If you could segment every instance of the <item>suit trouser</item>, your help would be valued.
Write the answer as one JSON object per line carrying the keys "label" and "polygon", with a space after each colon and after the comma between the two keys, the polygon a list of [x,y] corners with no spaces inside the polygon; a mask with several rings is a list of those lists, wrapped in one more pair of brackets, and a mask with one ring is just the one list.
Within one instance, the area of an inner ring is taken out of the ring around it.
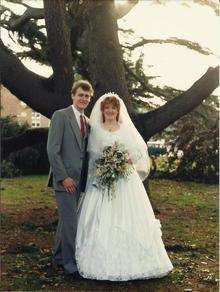
{"label": "suit trouser", "polygon": [[58,208],[59,220],[56,233],[55,239],[55,243],[53,255],[53,259],[56,264],[61,264],[68,273],[72,273],[77,271],[77,267],[75,257],[75,240],[77,228],[77,197],[75,193],[74,194],[66,192],[59,191],[55,191],[55,194]]}

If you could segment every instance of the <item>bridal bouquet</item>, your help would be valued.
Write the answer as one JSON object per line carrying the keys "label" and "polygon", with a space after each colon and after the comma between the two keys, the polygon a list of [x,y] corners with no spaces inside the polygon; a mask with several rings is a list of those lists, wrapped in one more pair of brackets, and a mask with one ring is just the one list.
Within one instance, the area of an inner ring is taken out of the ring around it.
{"label": "bridal bouquet", "polygon": [[107,189],[109,198],[112,199],[115,188],[116,182],[121,178],[127,178],[131,172],[132,168],[132,163],[128,153],[125,149],[123,144],[120,144],[116,142],[113,145],[104,147],[102,154],[95,162],[96,166],[96,174],[98,185],[103,191]]}

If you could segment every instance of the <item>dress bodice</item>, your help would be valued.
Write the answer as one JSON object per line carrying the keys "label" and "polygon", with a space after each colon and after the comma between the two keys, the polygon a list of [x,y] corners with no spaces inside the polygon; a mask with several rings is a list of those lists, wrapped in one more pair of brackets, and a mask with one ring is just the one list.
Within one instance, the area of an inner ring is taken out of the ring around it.
{"label": "dress bodice", "polygon": [[124,139],[123,135],[124,136],[120,128],[117,130],[112,132],[104,129],[101,126],[99,134],[100,136],[100,144],[101,148],[104,148],[105,146],[114,144],[116,142],[125,144],[123,143],[125,143]]}
{"label": "dress bodice", "polygon": [[146,177],[146,173],[149,173],[150,169],[150,160],[148,156],[147,145],[146,146],[146,150],[140,147],[140,145],[134,141],[130,132],[128,128],[120,126],[118,130],[111,132],[105,129],[100,126],[95,126],[91,128],[88,146],[89,158],[89,170],[93,169],[95,164],[95,160],[100,157],[105,146],[109,146],[114,144],[116,142],[123,145],[123,148],[128,152],[129,156],[138,172],[142,177]]}

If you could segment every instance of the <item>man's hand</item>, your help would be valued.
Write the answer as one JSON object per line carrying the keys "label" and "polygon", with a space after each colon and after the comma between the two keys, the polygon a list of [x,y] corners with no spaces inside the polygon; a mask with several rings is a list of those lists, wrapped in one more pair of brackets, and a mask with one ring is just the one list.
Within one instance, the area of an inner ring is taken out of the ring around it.
{"label": "man's hand", "polygon": [[66,191],[70,193],[74,193],[76,190],[76,183],[72,178],[68,177],[62,181],[62,184]]}

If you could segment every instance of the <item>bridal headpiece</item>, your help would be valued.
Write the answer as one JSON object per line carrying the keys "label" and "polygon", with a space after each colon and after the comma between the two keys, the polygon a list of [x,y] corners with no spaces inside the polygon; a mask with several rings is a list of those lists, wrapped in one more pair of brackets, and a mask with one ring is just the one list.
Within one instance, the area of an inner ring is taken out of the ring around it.
{"label": "bridal headpiece", "polygon": [[120,100],[122,99],[118,96],[119,95],[113,92],[108,92],[106,93],[100,97],[102,100],[102,102],[105,98],[114,96],[115,97]]}
{"label": "bridal headpiece", "polygon": [[113,92],[108,92],[104,94],[96,101],[96,102],[91,113],[90,118],[90,124],[100,124],[100,123],[102,120],[101,108],[101,104],[107,97],[111,97],[113,96],[117,99],[119,100],[120,104],[120,110],[119,119],[119,123],[122,123],[122,111],[127,111],[123,101],[119,96],[119,95]]}

